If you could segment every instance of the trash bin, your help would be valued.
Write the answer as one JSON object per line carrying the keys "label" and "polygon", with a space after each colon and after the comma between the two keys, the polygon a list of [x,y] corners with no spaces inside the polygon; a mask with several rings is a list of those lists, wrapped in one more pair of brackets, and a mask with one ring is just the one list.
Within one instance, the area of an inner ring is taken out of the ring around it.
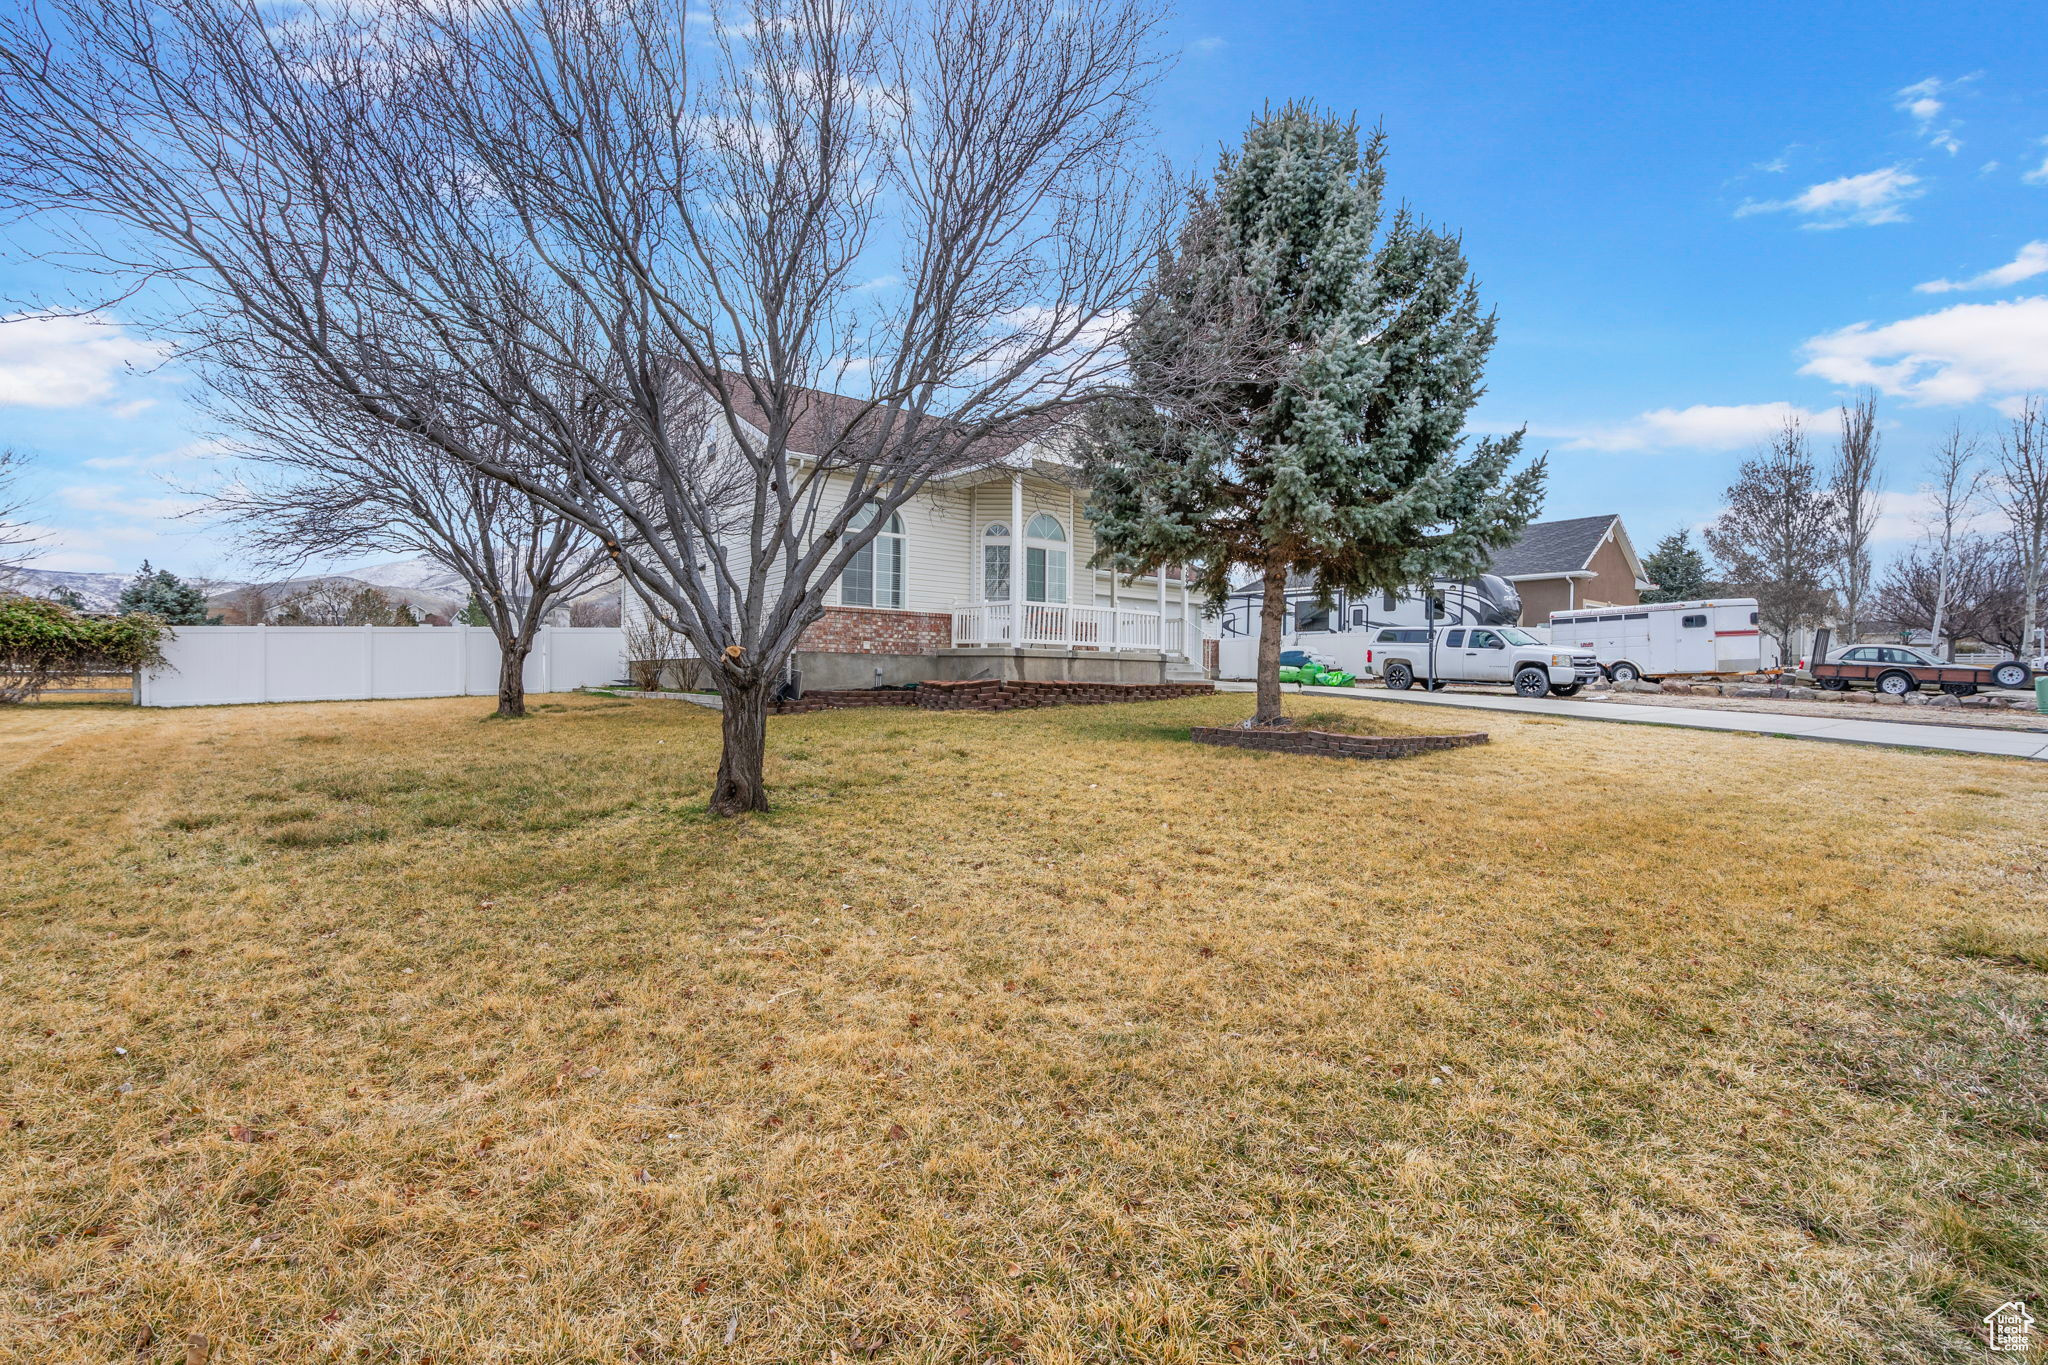
{"label": "trash bin", "polygon": [[2048,673],[2036,679],[2035,686],[2037,698],[2037,709],[2041,714],[2048,715]]}

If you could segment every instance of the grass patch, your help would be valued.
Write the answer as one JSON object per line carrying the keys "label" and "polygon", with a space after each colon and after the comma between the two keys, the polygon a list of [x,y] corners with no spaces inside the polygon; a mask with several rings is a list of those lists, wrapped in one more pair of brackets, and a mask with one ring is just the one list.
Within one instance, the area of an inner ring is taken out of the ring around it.
{"label": "grass patch", "polygon": [[[551,696],[525,726],[478,726],[483,699],[151,711],[21,708],[0,717],[0,1359],[174,1359],[202,1331],[215,1360],[1119,1362],[1981,1360],[1973,1319],[2007,1298],[2043,1298],[2048,977],[2016,969],[2043,870],[2048,771],[2011,760],[1791,744],[1698,731],[1485,717],[1492,745],[1380,765],[1290,764],[1186,743],[1188,727],[1243,719],[1245,695],[1007,714],[820,712],[770,722],[772,816],[731,823],[703,815],[720,717],[698,707]],[[1404,734],[1412,706],[1294,697],[1302,723]],[[1963,782],[2005,797],[1965,808],[1915,795]],[[1987,896],[2013,913],[1974,930]]]}
{"label": "grass patch", "polygon": [[1965,956],[1986,959],[2010,966],[2031,968],[2036,971],[2048,971],[2048,931],[2040,928],[1996,928],[1984,925],[1972,925],[1949,932],[1941,941],[1946,951]]}

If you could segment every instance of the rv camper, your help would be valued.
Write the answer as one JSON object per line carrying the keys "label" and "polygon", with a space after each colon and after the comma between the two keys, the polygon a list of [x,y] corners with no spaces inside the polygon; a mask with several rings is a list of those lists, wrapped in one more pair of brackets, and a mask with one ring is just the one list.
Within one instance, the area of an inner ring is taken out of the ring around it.
{"label": "rv camper", "polygon": [[[1381,626],[1512,625],[1519,619],[1522,604],[1514,585],[1491,574],[1461,580],[1437,579],[1427,594],[1418,588],[1404,593],[1332,593],[1324,600],[1311,580],[1289,580],[1281,649],[1300,649],[1321,662],[1365,677],[1369,671],[1367,653]],[[1256,578],[1232,591],[1221,618],[1219,676],[1226,679],[1254,678],[1263,585]]]}
{"label": "rv camper", "polygon": [[1609,677],[1621,682],[1670,676],[1752,672],[1778,664],[1776,646],[1760,633],[1756,599],[1743,598],[1649,604],[1607,609],[1553,612],[1550,619],[1552,643],[1560,648],[1591,649]]}

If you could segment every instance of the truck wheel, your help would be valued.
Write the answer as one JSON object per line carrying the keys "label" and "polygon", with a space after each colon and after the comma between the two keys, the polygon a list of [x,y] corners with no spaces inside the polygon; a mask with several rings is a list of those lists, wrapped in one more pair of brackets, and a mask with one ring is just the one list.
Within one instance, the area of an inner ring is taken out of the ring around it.
{"label": "truck wheel", "polygon": [[1576,695],[1580,690],[1580,684],[1573,683],[1565,685],[1555,685],[1550,688],[1551,693],[1556,696],[1565,697]]}
{"label": "truck wheel", "polygon": [[1903,697],[1917,690],[1918,683],[1907,673],[1895,671],[1883,673],[1877,680],[1876,690],[1883,694],[1898,697]]}
{"label": "truck wheel", "polygon": [[1953,696],[1962,697],[1976,694],[1979,690],[1974,684],[1962,683],[1944,683],[1939,686],[1943,692]]}
{"label": "truck wheel", "polygon": [[2031,670],[2023,661],[2009,660],[1992,666],[1992,680],[1996,685],[2006,688],[2023,688],[2029,685],[2031,678]]}
{"label": "truck wheel", "polygon": [[1519,696],[1530,698],[1539,698],[1545,696],[1551,688],[1547,674],[1542,669],[1528,668],[1516,673],[1514,680],[1515,691]]}
{"label": "truck wheel", "polygon": [[1607,669],[1608,676],[1612,681],[1629,682],[1641,681],[1641,672],[1635,665],[1625,662],[1617,662]]}
{"label": "truck wheel", "polygon": [[1412,671],[1407,664],[1399,662],[1391,662],[1384,668],[1384,680],[1386,688],[1390,690],[1408,690],[1414,681]]}

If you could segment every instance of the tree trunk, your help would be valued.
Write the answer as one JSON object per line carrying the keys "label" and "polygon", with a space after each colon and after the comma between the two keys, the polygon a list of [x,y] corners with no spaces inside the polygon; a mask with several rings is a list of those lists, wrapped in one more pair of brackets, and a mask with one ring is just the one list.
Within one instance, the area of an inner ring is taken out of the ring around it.
{"label": "tree trunk", "polygon": [[772,678],[721,688],[723,745],[717,777],[708,807],[713,815],[732,815],[769,809],[764,780],[766,709],[773,684]]}
{"label": "tree trunk", "polygon": [[1283,720],[1282,695],[1278,677],[1282,630],[1285,612],[1286,565],[1269,561],[1264,573],[1256,672],[1256,706],[1253,721],[1255,725],[1277,725]]}
{"label": "tree trunk", "polygon": [[525,700],[524,667],[532,646],[532,640],[529,636],[508,641],[500,639],[501,664],[496,715],[500,718],[523,718],[527,713]]}

